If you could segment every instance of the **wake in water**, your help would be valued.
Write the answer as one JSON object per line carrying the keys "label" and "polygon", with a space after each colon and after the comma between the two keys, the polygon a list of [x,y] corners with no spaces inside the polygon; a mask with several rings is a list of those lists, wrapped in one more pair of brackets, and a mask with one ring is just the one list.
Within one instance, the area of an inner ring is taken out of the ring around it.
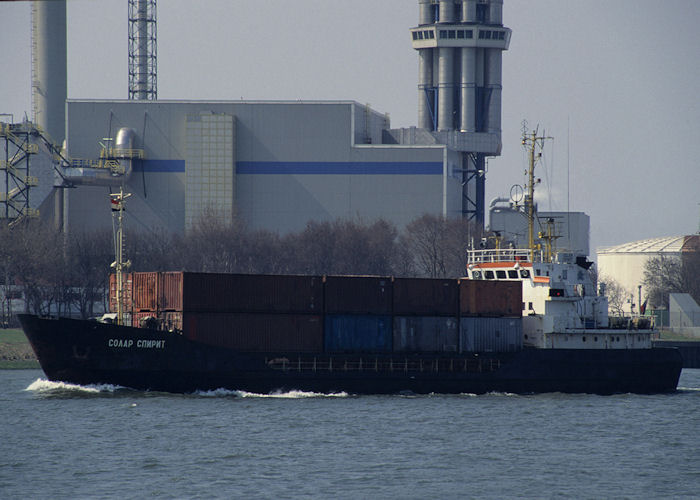
{"label": "wake in water", "polygon": [[24,390],[46,397],[89,397],[94,396],[115,395],[120,391],[129,390],[121,386],[109,384],[93,384],[82,386],[82,385],[59,382],[55,382],[40,378],[38,378]]}
{"label": "wake in water", "polygon": [[194,395],[205,397],[229,397],[252,398],[265,398],[288,399],[321,398],[349,397],[346,392],[334,393],[324,393],[308,392],[295,390],[284,392],[275,392],[268,394],[253,393],[245,391],[220,389],[209,391],[197,391]]}

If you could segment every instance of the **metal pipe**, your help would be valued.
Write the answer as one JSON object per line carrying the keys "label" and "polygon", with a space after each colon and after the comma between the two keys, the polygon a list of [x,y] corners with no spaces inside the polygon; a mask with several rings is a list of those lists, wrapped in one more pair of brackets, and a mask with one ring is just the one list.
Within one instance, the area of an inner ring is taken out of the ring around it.
{"label": "metal pipe", "polygon": [[490,0],[489,13],[489,23],[492,24],[502,25],[502,20],[503,0]]}
{"label": "metal pipe", "polygon": [[80,185],[109,186],[128,181],[133,170],[133,153],[136,132],[132,129],[127,127],[122,127],[117,133],[114,151],[107,151],[107,156],[112,160],[118,162],[118,166],[123,168],[123,172],[117,173],[108,168],[97,168],[86,166],[75,166],[63,169],[62,175],[69,184]]}
{"label": "metal pipe", "polygon": [[421,49],[418,51],[419,57],[419,78],[418,89],[419,93],[418,100],[418,127],[433,130],[433,125],[430,110],[429,95],[427,90],[433,87],[433,49]]}
{"label": "metal pipe", "polygon": [[455,22],[455,5],[454,0],[439,0],[439,23],[451,23]]}
{"label": "metal pipe", "polygon": [[447,47],[438,48],[439,53],[438,88],[439,93],[438,98],[438,131],[452,130],[454,127],[454,49]]}
{"label": "metal pipe", "polygon": [[427,25],[435,23],[434,14],[433,16],[434,11],[432,7],[432,0],[419,0],[419,25]]}
{"label": "metal pipe", "polygon": [[476,132],[476,49],[466,47],[461,49],[461,76],[460,129],[463,132]]}
{"label": "metal pipe", "polygon": [[486,85],[488,98],[486,115],[487,123],[487,132],[501,134],[501,114],[502,74],[502,49],[487,49],[485,60],[486,66]]}
{"label": "metal pipe", "polygon": [[476,22],[476,0],[462,0],[462,12],[461,16],[462,22]]}

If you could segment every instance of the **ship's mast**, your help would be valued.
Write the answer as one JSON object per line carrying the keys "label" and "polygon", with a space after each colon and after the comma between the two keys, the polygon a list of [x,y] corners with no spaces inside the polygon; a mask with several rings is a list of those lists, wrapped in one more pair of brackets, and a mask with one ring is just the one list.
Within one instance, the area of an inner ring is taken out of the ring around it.
{"label": "ship's mast", "polygon": [[523,131],[522,145],[527,149],[528,155],[528,180],[526,188],[525,203],[527,209],[528,229],[528,245],[530,261],[534,262],[534,253],[535,249],[534,236],[535,210],[534,201],[535,184],[539,183],[539,179],[535,180],[534,171],[536,162],[542,156],[541,152],[545,140],[553,137],[538,136],[538,131],[534,130],[529,134]]}
{"label": "ship's mast", "polygon": [[129,268],[132,263],[128,260],[124,261],[124,244],[123,229],[124,201],[132,194],[123,192],[123,188],[120,187],[120,192],[110,194],[110,199],[113,218],[114,239],[115,251],[115,260],[111,265],[116,271],[117,325],[124,325],[124,312],[123,301],[124,291],[123,270]]}

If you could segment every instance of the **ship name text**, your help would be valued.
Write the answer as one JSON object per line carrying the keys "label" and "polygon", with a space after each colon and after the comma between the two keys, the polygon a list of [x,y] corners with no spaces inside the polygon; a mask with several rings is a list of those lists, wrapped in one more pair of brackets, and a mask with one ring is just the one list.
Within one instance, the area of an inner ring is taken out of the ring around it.
{"label": "ship name text", "polygon": [[131,348],[135,346],[136,348],[157,349],[164,349],[166,340],[153,340],[139,339],[135,341],[134,339],[108,339],[108,347],[123,348]]}

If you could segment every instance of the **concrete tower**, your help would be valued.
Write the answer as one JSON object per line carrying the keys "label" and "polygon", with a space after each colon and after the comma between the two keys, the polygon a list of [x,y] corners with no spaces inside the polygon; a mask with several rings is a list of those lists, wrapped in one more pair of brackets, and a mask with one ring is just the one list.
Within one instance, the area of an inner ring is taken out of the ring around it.
{"label": "concrete tower", "polygon": [[463,153],[462,169],[463,183],[463,216],[484,224],[485,157],[501,155],[501,96],[502,52],[509,47],[511,30],[503,26],[502,19],[503,0],[419,0],[419,26],[411,29],[413,47],[419,52],[419,83],[418,127],[429,130],[438,141]]}
{"label": "concrete tower", "polygon": [[60,145],[65,137],[65,103],[67,96],[67,69],[66,8],[65,0],[54,1],[34,1],[32,11],[32,89],[33,121],[48,133],[54,143]]}

